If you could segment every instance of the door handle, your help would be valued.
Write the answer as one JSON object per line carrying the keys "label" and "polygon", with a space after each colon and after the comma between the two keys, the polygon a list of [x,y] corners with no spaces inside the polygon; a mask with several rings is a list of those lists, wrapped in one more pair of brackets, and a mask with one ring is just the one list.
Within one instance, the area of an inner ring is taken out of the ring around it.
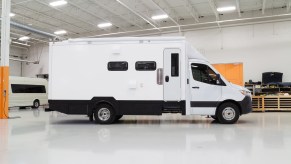
{"label": "door handle", "polygon": [[199,87],[197,86],[191,88],[195,89],[199,89]]}
{"label": "door handle", "polygon": [[169,76],[165,76],[165,82],[169,82]]}

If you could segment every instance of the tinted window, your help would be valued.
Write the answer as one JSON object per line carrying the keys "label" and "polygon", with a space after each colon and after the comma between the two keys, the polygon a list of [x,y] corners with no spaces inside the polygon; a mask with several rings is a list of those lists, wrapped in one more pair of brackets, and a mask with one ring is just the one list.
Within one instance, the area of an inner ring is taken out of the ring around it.
{"label": "tinted window", "polygon": [[217,82],[216,82],[218,78],[217,79],[217,74],[209,67],[207,65],[194,63],[192,65],[191,63],[192,73],[194,80],[205,83],[210,84],[215,84],[216,86]]}
{"label": "tinted window", "polygon": [[152,71],[156,70],[156,62],[152,61],[139,61],[137,62],[136,62],[135,66],[136,70],[141,71]]}
{"label": "tinted window", "polygon": [[11,84],[12,93],[46,93],[46,90],[44,85],[33,85],[17,84]]}
{"label": "tinted window", "polygon": [[128,62],[122,61],[118,62],[108,62],[108,65],[107,66],[109,71],[127,71],[128,69]]}
{"label": "tinted window", "polygon": [[172,53],[171,56],[171,76],[175,76],[173,77],[178,76],[179,76],[179,54],[177,53]]}

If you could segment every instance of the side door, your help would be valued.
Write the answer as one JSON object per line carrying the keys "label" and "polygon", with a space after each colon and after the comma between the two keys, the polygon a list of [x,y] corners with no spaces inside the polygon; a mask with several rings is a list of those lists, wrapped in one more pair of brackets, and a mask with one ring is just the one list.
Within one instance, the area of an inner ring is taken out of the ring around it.
{"label": "side door", "polygon": [[218,74],[208,65],[205,63],[195,63],[191,62],[189,68],[190,68],[189,72],[190,84],[191,101],[190,104],[191,114],[211,115],[215,115],[216,108],[222,95],[222,87],[224,84],[219,78]]}
{"label": "side door", "polygon": [[164,80],[164,101],[180,101],[181,99],[181,76],[180,67],[181,50],[176,48],[166,49],[164,51],[164,74],[163,72]]}

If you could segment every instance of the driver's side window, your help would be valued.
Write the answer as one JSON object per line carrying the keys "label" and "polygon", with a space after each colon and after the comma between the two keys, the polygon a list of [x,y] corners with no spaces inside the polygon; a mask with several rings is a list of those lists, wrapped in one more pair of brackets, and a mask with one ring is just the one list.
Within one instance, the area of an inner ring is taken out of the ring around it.
{"label": "driver's side window", "polygon": [[191,65],[192,73],[194,80],[205,83],[214,85],[218,85],[217,82],[218,78],[216,73],[209,67],[207,65],[195,63],[192,63]]}

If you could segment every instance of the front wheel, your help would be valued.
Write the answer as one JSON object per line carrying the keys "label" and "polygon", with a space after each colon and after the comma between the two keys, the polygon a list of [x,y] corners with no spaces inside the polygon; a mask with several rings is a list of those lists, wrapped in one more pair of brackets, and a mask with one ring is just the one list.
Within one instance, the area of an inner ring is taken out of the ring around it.
{"label": "front wheel", "polygon": [[217,110],[217,114],[216,115],[220,123],[225,124],[231,124],[236,123],[239,118],[240,115],[238,106],[236,104],[229,102],[228,102],[220,105]]}
{"label": "front wheel", "polygon": [[115,112],[112,106],[111,106],[107,104],[100,104],[102,105],[98,105],[98,106],[94,113],[95,121],[96,123],[103,124],[110,124],[114,122],[115,118]]}

